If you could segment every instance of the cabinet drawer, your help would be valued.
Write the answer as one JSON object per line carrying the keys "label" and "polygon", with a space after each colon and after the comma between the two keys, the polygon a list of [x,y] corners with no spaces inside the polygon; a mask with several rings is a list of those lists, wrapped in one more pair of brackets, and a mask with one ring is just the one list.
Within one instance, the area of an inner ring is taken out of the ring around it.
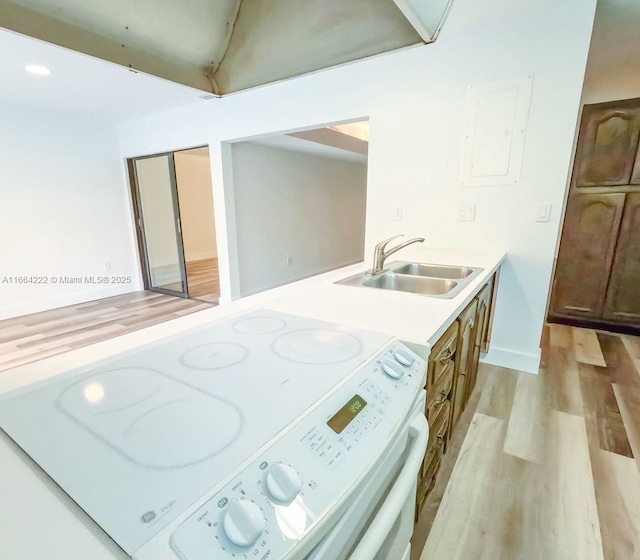
{"label": "cabinet drawer", "polygon": [[443,374],[447,372],[448,366],[455,353],[457,344],[458,332],[458,323],[454,322],[447,330],[434,346],[431,353],[428,384],[428,388],[438,384]]}
{"label": "cabinet drawer", "polygon": [[426,456],[422,466],[420,480],[421,480],[419,492],[420,495],[420,490],[428,493],[433,482],[433,479],[438,470],[443,453],[443,441],[439,440],[437,444],[430,449]]}
{"label": "cabinet drawer", "polygon": [[449,400],[445,400],[434,409],[433,408],[432,415],[433,419],[429,421],[429,438],[427,448],[429,451],[436,442],[440,443],[443,442],[448,428],[450,414],[451,404]]}
{"label": "cabinet drawer", "polygon": [[[437,384],[433,385],[427,392],[427,409],[428,411],[432,410],[434,406],[441,404],[449,395],[453,386],[453,375],[455,368],[455,361],[450,360],[446,367]],[[427,415],[427,419],[432,420],[428,413]]]}

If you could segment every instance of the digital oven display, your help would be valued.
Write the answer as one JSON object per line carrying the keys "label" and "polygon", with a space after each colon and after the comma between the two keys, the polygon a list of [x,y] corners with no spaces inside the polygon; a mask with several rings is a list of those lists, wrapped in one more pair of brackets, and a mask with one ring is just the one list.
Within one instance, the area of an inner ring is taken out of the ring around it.
{"label": "digital oven display", "polygon": [[363,398],[356,394],[353,398],[342,407],[333,417],[328,420],[327,424],[335,433],[340,434],[355,418],[367,405],[366,401]]}

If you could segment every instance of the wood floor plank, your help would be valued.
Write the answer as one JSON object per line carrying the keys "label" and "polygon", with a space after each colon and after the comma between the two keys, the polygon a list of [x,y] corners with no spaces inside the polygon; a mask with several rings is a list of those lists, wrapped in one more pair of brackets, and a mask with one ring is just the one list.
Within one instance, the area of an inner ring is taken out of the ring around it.
{"label": "wood floor plank", "polygon": [[624,346],[632,361],[635,367],[637,373],[640,375],[640,339],[636,337],[624,335],[621,338]]}
{"label": "wood floor plank", "polygon": [[607,366],[600,346],[597,334],[594,330],[581,328],[572,328],[572,332],[576,362],[603,367]]}
{"label": "wood floor plank", "polygon": [[532,500],[538,500],[540,526],[536,531],[545,548],[540,558],[555,560],[571,559],[580,560],[603,560],[603,548],[590,461],[588,441],[584,419],[573,415],[552,411],[549,419],[550,423],[547,464],[540,481],[541,485],[536,496],[531,496]]}
{"label": "wood floor plank", "polygon": [[584,414],[590,443],[594,447],[631,458],[633,454],[614,391],[609,379],[596,367],[580,363],[579,368],[582,397],[584,405]]}
{"label": "wood floor plank", "polygon": [[202,299],[209,301],[218,301],[220,293],[218,263],[218,258],[212,258],[186,262],[186,269],[189,298]]}
{"label": "wood floor plank", "polygon": [[511,412],[511,408],[518,378],[518,371],[512,370],[496,366],[488,366],[489,370],[489,374],[477,408],[478,413],[506,420],[508,419]]}
{"label": "wood floor plank", "polygon": [[631,356],[620,337],[600,332],[598,337],[606,362],[606,366],[613,383],[623,385],[634,386],[640,388],[640,377]]}
{"label": "wood floor plank", "polygon": [[550,410],[547,397],[544,390],[544,385],[538,377],[529,373],[520,372],[518,378],[514,396],[514,400],[509,419],[503,452],[531,462],[542,463],[547,436],[547,426]]}
{"label": "wood floor plank", "polygon": [[531,462],[506,454],[501,454],[494,475],[501,483],[496,485],[490,500],[486,501],[480,528],[484,533],[473,551],[469,549],[465,558],[505,558],[522,558],[525,550],[528,558],[549,558],[545,553],[545,543],[533,536],[529,528],[538,525],[539,508],[535,507],[532,498],[539,493],[539,467]]}
{"label": "wood floor plank", "polygon": [[560,345],[551,344],[548,366],[540,371],[546,390],[550,408],[557,411],[582,416],[583,412],[583,407],[577,362],[575,360],[572,347],[570,349]]}
{"label": "wood floor plank", "polygon": [[638,470],[640,473],[640,390],[626,386],[614,384],[613,389],[625,427]]}
{"label": "wood floor plank", "polygon": [[568,349],[566,350],[573,349],[574,345],[572,332],[572,328],[566,325],[551,323],[549,325],[550,341],[550,345]]}
{"label": "wood floor plank", "polygon": [[591,460],[597,505],[605,560],[640,560],[640,475],[634,460],[602,450],[591,450]]}
{"label": "wood floor plank", "polygon": [[551,329],[549,324],[545,324],[543,328],[541,339],[541,361],[540,366],[545,367],[548,365],[550,357],[549,355],[550,349]]}
{"label": "wood floor plank", "polygon": [[453,472],[424,549],[421,560],[454,560],[460,558],[481,558],[472,554],[481,547],[484,527],[478,524],[486,510],[487,501],[493,494],[494,483],[491,466],[497,466],[504,438],[504,421],[484,414],[476,414],[473,418]]}
{"label": "wood floor plank", "polygon": [[[0,321],[0,343],[13,342],[17,337],[22,336],[28,336],[32,334],[32,330],[27,326],[20,324],[13,323],[8,325],[4,321]],[[7,322],[11,322],[13,320],[7,320]]]}

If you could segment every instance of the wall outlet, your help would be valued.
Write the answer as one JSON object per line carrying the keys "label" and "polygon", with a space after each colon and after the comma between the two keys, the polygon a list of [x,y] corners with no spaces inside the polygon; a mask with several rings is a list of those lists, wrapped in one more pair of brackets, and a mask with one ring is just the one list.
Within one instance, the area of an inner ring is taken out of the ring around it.
{"label": "wall outlet", "polygon": [[471,222],[475,220],[476,209],[475,205],[461,205],[458,209],[458,222]]}
{"label": "wall outlet", "polygon": [[537,206],[536,219],[537,222],[549,222],[551,213],[552,205],[550,204],[541,204]]}
{"label": "wall outlet", "polygon": [[399,221],[402,220],[403,214],[403,208],[402,206],[398,206],[393,209],[392,219],[395,221]]}

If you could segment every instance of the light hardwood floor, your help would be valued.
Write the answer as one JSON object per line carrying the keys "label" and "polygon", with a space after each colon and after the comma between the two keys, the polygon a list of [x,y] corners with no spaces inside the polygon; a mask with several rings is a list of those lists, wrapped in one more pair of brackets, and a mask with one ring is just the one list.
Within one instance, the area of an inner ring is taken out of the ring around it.
{"label": "light hardwood floor", "polygon": [[[219,282],[218,259],[216,258],[193,261],[186,261],[185,266],[189,298],[204,301],[215,304],[219,302],[220,291]],[[183,292],[183,286],[182,282],[174,282],[156,287],[172,290],[179,293]]]}
{"label": "light hardwood floor", "polygon": [[0,372],[28,363],[111,338],[184,315],[212,307],[210,303],[194,300],[178,298],[148,291],[127,294],[6,320],[0,322]]}
{"label": "light hardwood floor", "polygon": [[218,303],[220,295],[219,279],[218,262],[217,258],[213,258],[194,261],[186,262],[186,269],[189,297],[192,299],[197,299],[213,303]]}
{"label": "light hardwood floor", "polygon": [[481,560],[591,560],[640,560],[640,338],[549,324],[545,365],[537,376],[502,368],[482,366],[477,387],[452,439],[435,487],[423,508],[421,520],[415,531],[413,558],[424,560],[476,559]]}

